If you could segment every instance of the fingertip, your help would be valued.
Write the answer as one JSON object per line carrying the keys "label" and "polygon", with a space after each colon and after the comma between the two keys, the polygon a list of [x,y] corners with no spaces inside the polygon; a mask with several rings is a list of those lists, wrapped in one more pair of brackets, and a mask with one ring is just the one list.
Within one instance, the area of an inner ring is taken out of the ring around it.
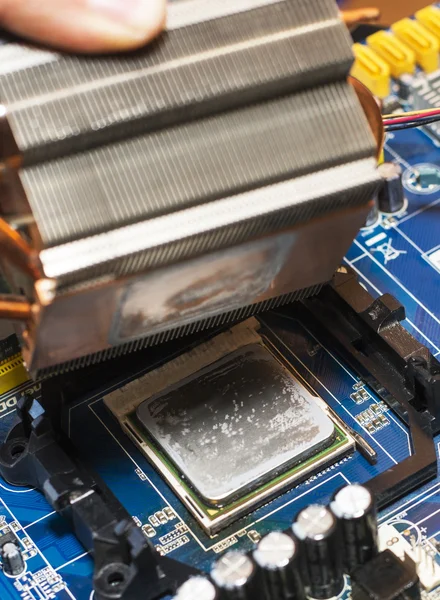
{"label": "fingertip", "polygon": [[166,0],[88,0],[88,6],[95,15],[99,14],[103,21],[102,25],[108,25],[109,28],[107,32],[101,29],[98,36],[98,40],[104,38],[111,50],[126,50],[133,49],[143,46],[157,36],[164,29],[166,22]]}
{"label": "fingertip", "polygon": [[0,16],[3,25],[18,34],[33,40],[62,49],[76,52],[99,53],[126,51],[141,47],[153,39],[164,29],[166,21],[166,0],[46,0],[42,2],[31,0],[4,0],[0,0]]}

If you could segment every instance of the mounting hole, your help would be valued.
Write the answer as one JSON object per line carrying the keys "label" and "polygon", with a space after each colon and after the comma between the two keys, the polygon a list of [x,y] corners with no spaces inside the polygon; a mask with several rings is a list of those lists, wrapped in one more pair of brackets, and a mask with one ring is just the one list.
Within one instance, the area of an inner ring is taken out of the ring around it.
{"label": "mounting hole", "polygon": [[110,572],[107,576],[106,582],[108,586],[113,588],[120,587],[125,581],[125,577],[123,573],[119,571],[113,571],[115,572]]}
{"label": "mounting hole", "polygon": [[408,191],[419,194],[431,194],[440,190],[440,169],[437,165],[426,163],[414,166],[412,169],[408,169],[403,173],[402,182],[404,186]]}
{"label": "mounting hole", "polygon": [[14,462],[15,461],[18,460],[26,450],[26,444],[22,441],[13,441],[8,448],[10,456]]}
{"label": "mounting hole", "polygon": [[123,563],[110,563],[101,569],[97,578],[95,581],[95,590],[100,589],[104,592],[112,594],[113,593],[120,593],[125,587],[129,579],[130,568]]}

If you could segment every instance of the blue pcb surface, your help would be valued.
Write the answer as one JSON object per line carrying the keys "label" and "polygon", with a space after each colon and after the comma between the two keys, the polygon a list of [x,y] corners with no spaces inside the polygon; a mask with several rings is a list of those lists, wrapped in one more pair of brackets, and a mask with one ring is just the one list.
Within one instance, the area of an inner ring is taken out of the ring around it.
{"label": "blue pcb surface", "polygon": [[[265,320],[275,335],[282,333],[295,349],[294,367],[343,420],[367,439],[379,454],[378,464],[373,467],[356,451],[211,538],[203,531],[144,457],[123,433],[103,404],[102,397],[108,390],[98,390],[91,397],[78,399],[66,415],[68,432],[84,461],[94,469],[119,499],[160,552],[181,561],[207,570],[219,554],[228,548],[250,549],[258,537],[269,531],[288,527],[296,513],[305,505],[315,501],[327,501],[334,490],[346,482],[363,482],[403,460],[410,454],[409,436],[406,426],[392,413],[384,407],[381,427],[363,428],[359,421],[364,413],[379,401],[345,365],[296,321],[289,322],[275,313]],[[383,215],[374,227],[362,231],[347,254],[346,262],[356,270],[362,282],[374,296],[389,291],[405,305],[408,317],[406,324],[410,332],[436,355],[440,356],[440,185],[428,188],[419,193],[407,189],[408,204],[401,214],[391,217]],[[52,511],[40,493],[29,489],[15,488],[0,481],[0,531],[14,530],[21,542],[27,565],[27,572],[15,580],[0,573],[0,600],[46,600],[50,598],[89,600],[93,597],[91,580],[93,569],[92,559],[79,544],[64,520]],[[390,525],[428,553],[432,561],[440,563],[440,477],[381,512],[381,524]],[[413,130],[389,136],[386,147],[387,159],[398,161],[406,172],[405,181],[409,180],[413,168],[421,164],[440,165],[440,150],[423,132]],[[4,436],[13,419],[18,389],[0,399],[0,437]],[[365,391],[359,403],[351,396],[360,390]],[[440,444],[440,435],[436,440],[437,452]]]}

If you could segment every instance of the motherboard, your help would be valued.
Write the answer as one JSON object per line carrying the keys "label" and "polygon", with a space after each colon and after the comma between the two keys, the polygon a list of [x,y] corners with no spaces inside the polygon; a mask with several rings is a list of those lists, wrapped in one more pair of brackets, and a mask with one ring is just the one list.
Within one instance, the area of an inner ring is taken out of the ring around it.
{"label": "motherboard", "polygon": [[[386,474],[415,454],[412,428],[343,357],[330,342],[285,307],[263,314],[216,335],[217,344],[206,338],[195,350],[189,341],[185,364],[171,355],[168,364],[152,371],[152,365],[129,370],[128,377],[108,371],[107,382],[69,401],[61,418],[64,430],[79,460],[94,472],[125,509],[159,554],[206,573],[227,550],[252,551],[267,533],[289,529],[297,513],[313,503],[327,504],[344,484],[363,483]],[[435,128],[397,131],[386,134],[384,161],[401,167],[405,204],[392,212],[379,211],[355,239],[339,271],[355,273],[361,286],[375,299],[389,293],[405,307],[406,318],[401,325],[436,357],[440,358],[440,139]],[[75,536],[68,520],[52,509],[39,490],[17,487],[0,480],[0,535],[15,535],[25,566],[18,576],[4,571],[0,576],[1,600],[93,600],[94,561]],[[413,559],[424,600],[440,598],[440,478],[433,472],[424,483],[403,487],[390,498],[381,494],[379,518],[379,547]],[[14,338],[7,338],[0,347],[0,437],[2,441],[15,421],[17,404],[24,395],[40,396],[41,384],[29,381]],[[391,78],[383,100],[385,105],[407,111],[435,101],[438,73],[418,67],[412,81]],[[188,410],[182,406],[182,394],[195,399],[201,389],[216,397],[227,384],[236,391],[227,405],[208,407],[200,414],[196,401]],[[285,419],[274,435],[268,424],[276,420],[287,389],[295,399],[296,418]],[[248,397],[255,396],[257,404],[239,405],[244,380],[254,382]],[[224,434],[228,442],[218,456],[216,435]],[[347,579],[339,598],[349,598],[352,593]],[[437,459],[440,453],[440,433],[433,438]],[[243,428],[251,446],[240,446]],[[203,431],[188,424],[195,419],[204,425]],[[175,452],[185,446],[187,453]]]}

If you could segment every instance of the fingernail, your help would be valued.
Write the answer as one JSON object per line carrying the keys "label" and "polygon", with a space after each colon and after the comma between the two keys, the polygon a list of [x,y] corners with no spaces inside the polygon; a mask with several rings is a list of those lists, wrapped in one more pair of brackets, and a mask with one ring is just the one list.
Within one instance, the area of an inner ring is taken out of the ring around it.
{"label": "fingernail", "polygon": [[87,0],[91,9],[113,20],[137,30],[146,28],[151,29],[157,28],[162,22],[164,18],[164,4],[162,0]]}

